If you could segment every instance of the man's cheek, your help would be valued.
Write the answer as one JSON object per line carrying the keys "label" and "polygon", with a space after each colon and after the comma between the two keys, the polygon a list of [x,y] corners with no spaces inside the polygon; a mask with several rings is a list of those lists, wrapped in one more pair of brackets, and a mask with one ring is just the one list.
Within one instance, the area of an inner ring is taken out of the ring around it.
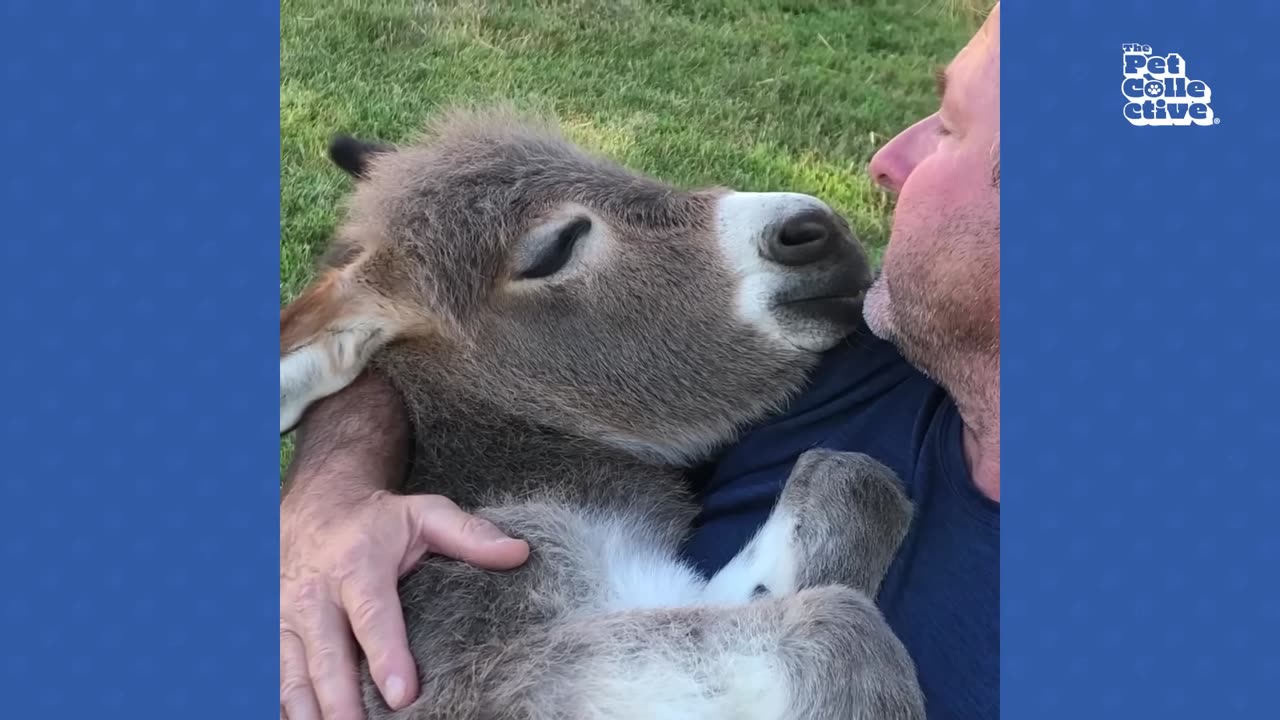
{"label": "man's cheek", "polygon": [[919,164],[907,178],[899,194],[899,208],[905,202],[914,212],[923,213],[936,212],[936,208],[948,204],[948,198],[960,192],[972,178],[968,177],[970,159],[966,148],[958,146],[955,142],[947,142],[936,146]]}

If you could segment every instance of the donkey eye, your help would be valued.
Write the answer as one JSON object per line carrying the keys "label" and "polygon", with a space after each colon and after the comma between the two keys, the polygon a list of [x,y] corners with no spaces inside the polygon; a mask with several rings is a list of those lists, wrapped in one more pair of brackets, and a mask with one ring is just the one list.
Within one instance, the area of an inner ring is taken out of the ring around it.
{"label": "donkey eye", "polygon": [[547,246],[540,251],[533,264],[518,273],[519,279],[535,279],[547,277],[561,270],[570,260],[577,242],[591,230],[592,224],[588,218],[579,218],[563,228]]}

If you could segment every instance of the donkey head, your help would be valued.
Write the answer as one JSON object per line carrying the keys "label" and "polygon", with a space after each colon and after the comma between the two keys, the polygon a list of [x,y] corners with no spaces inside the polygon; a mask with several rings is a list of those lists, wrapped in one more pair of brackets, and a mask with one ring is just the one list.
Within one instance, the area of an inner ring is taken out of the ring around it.
{"label": "donkey head", "polygon": [[735,428],[775,408],[799,387],[818,355],[845,337],[860,319],[862,294],[871,280],[868,262],[845,222],[818,199],[793,193],[736,193],[721,189],[684,191],[585,153],[548,128],[500,113],[451,115],[415,144],[399,146],[341,138],[330,147],[332,160],[358,180],[346,219],[337,232],[332,260],[316,281],[281,314],[281,429],[290,428],[309,404],[348,385],[380,349],[405,353],[446,387],[539,424],[603,441],[658,461],[687,462],[731,436]]}

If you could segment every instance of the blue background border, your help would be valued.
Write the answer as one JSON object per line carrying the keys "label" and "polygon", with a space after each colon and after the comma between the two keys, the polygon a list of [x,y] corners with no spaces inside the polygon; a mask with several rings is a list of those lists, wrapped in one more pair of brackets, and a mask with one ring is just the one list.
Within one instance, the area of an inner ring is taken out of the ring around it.
{"label": "blue background border", "polygon": [[270,400],[279,378],[269,350],[278,342],[279,224],[278,3],[236,0],[101,2],[2,1],[0,5],[0,141],[3,145],[0,311],[0,448],[0,613],[1,716],[12,718],[266,718],[278,707],[278,440]]}
{"label": "blue background border", "polygon": [[[0,1],[0,128],[7,165],[0,184],[3,350],[0,354],[0,532],[3,711],[7,717],[269,717],[277,697],[278,445],[270,406],[278,299],[278,3],[225,0],[110,2]],[[1008,3],[1004,6],[1004,472],[1007,477],[1003,580],[1003,713],[1012,718],[1273,717],[1280,672],[1277,511],[1280,501],[1277,335],[1276,157],[1277,8],[1260,0],[1228,3],[1111,1]],[[1134,128],[1120,117],[1120,44],[1141,41],[1185,56],[1190,74],[1210,83],[1221,125],[1209,128]]]}
{"label": "blue background border", "polygon": [[[1002,545],[1002,711],[1011,718],[1279,718],[1280,628],[1280,473],[1274,454],[1280,442],[1276,405],[1280,392],[1277,213],[1280,202],[1275,166],[1280,153],[1276,88],[1280,73],[1274,48],[1280,11],[1270,2],[1011,2],[1002,6],[1002,244],[1003,476],[1007,478]],[[1189,77],[1208,81],[1220,125],[1204,127],[1134,127],[1122,117],[1122,43],[1138,43],[1183,55]]]}

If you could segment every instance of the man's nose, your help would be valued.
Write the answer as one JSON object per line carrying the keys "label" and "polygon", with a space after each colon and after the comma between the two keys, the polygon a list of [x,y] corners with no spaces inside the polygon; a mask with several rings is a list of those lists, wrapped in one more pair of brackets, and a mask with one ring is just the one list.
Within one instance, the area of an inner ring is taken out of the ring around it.
{"label": "man's nose", "polygon": [[909,176],[924,158],[936,149],[938,140],[938,126],[940,122],[936,114],[921,120],[894,137],[874,155],[868,167],[868,171],[874,181],[888,191],[895,193],[899,192]]}
{"label": "man's nose", "polygon": [[869,165],[868,171],[876,184],[889,191],[895,193],[899,192],[911,169],[906,163],[902,153],[894,151],[896,139],[880,149],[873,157]]}

